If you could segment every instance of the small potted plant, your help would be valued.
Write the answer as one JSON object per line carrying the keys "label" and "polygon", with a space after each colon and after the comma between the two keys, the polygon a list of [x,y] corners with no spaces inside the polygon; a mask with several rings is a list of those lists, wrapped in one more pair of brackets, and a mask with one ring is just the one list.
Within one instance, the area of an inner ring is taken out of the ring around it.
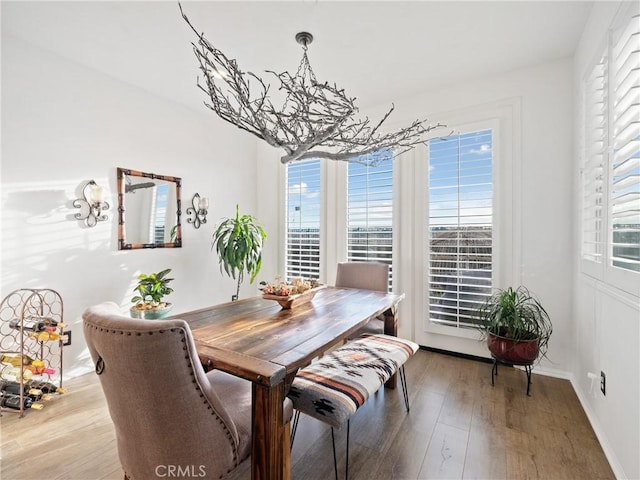
{"label": "small potted plant", "polygon": [[250,283],[253,283],[261,268],[262,262],[262,250],[264,242],[267,236],[263,229],[251,215],[239,215],[239,205],[236,205],[236,218],[227,218],[219,225],[213,234],[212,241],[212,249],[215,248],[219,258],[220,271],[237,280],[236,294],[232,296],[232,300],[237,300],[245,271],[250,277]]}
{"label": "small potted plant", "polygon": [[164,296],[168,295],[174,291],[168,284],[174,279],[166,277],[172,269],[166,269],[160,272],[148,274],[140,274],[138,277],[138,282],[133,291],[139,293],[130,300],[135,304],[130,310],[132,318],[153,319],[159,319],[165,317],[172,308],[172,304],[162,301]]}
{"label": "small potted plant", "polygon": [[487,341],[488,348],[495,359],[506,363],[521,365],[530,365],[546,355],[549,340],[552,333],[552,324],[548,314],[539,301],[525,286],[519,286],[515,290],[511,287],[504,290],[500,289],[487,299],[477,312],[480,320],[479,327]]}

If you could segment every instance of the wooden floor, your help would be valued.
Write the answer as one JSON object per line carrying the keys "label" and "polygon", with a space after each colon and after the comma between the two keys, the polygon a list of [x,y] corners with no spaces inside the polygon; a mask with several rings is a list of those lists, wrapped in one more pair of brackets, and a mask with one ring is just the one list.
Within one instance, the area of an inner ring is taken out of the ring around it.
{"label": "wooden floor", "polygon": [[[526,396],[526,375],[521,371],[501,366],[495,387],[491,386],[491,365],[420,350],[406,365],[412,411],[405,411],[400,390],[381,390],[352,418],[351,427],[350,478],[354,480],[389,479],[608,479],[615,478],[569,381],[534,375],[530,398]],[[105,402],[96,376],[92,374],[66,382],[70,392],[50,401],[42,411],[29,411],[23,419],[5,412],[1,420],[1,456],[0,479],[5,480],[75,479],[83,480],[122,479],[112,427]],[[321,422],[302,416],[292,455],[292,479],[325,480],[333,478],[330,431]],[[345,429],[337,431],[339,469],[344,470]],[[246,461],[232,473],[231,480],[249,479],[249,465]]]}

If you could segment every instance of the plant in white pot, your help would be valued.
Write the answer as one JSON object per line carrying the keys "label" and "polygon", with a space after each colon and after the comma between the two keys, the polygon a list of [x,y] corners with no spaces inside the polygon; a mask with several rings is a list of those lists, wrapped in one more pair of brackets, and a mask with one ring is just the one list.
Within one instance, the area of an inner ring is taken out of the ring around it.
{"label": "plant in white pot", "polygon": [[130,310],[132,318],[153,319],[157,319],[165,317],[171,310],[173,304],[163,301],[164,296],[168,295],[174,291],[167,284],[175,279],[166,277],[171,271],[171,269],[166,269],[156,273],[146,274],[143,273],[138,276],[138,282],[133,291],[139,293],[130,300],[135,304]]}
{"label": "plant in white pot", "polygon": [[237,204],[235,218],[227,218],[219,225],[213,234],[212,241],[212,247],[216,250],[219,260],[220,270],[237,281],[236,293],[232,296],[232,300],[237,300],[245,271],[250,277],[250,283],[253,283],[261,268],[262,262],[262,248],[267,237],[265,232],[252,215],[240,215]]}

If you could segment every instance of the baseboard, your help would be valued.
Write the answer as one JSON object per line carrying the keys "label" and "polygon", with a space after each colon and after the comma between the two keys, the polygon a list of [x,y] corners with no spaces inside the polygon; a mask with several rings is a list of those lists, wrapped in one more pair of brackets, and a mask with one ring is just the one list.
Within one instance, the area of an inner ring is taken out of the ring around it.
{"label": "baseboard", "polygon": [[575,380],[575,378],[572,374],[569,380],[574,390],[590,423],[608,461],[617,479],[624,479],[628,478],[625,474],[624,470],[615,453],[606,435],[601,427],[597,417],[586,399],[586,396]]}
{"label": "baseboard", "polygon": [[[566,371],[555,369],[542,367],[538,365],[533,365],[533,373],[546,376],[568,380],[570,381],[572,377],[571,373]],[[521,368],[520,366],[515,368]]]}
{"label": "baseboard", "polygon": [[440,354],[461,358],[492,364],[493,362],[492,358],[483,357],[467,354],[446,350],[430,347],[420,345],[420,349]]}
{"label": "baseboard", "polygon": [[[484,357],[456,352],[447,350],[424,346],[420,345],[420,349],[440,354],[477,361],[484,363],[492,364],[494,359],[490,358]],[[569,372],[561,370],[542,367],[538,365],[533,365],[533,373],[552,377],[570,380],[572,375]],[[518,368],[524,370],[524,367],[510,365],[514,368]]]}

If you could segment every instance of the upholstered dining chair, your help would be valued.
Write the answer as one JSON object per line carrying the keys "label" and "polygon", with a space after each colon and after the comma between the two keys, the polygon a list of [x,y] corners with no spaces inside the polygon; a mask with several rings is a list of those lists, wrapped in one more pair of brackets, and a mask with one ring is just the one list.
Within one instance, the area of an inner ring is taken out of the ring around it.
{"label": "upholstered dining chair", "polygon": [[[365,289],[388,293],[388,283],[389,265],[377,262],[342,262],[337,265],[335,286],[339,287]],[[350,338],[356,338],[364,334],[379,334],[384,333],[384,317],[381,316],[371,320],[364,326],[352,335]]]}
{"label": "upholstered dining chair", "polygon": [[249,456],[251,439],[251,382],[215,370],[205,373],[200,363],[189,327],[183,320],[139,320],[122,316],[116,303],[107,302],[87,309],[83,314],[84,335],[102,387],[115,428],[118,453],[127,480],[144,480],[165,477],[187,477],[220,478],[231,471]]}

